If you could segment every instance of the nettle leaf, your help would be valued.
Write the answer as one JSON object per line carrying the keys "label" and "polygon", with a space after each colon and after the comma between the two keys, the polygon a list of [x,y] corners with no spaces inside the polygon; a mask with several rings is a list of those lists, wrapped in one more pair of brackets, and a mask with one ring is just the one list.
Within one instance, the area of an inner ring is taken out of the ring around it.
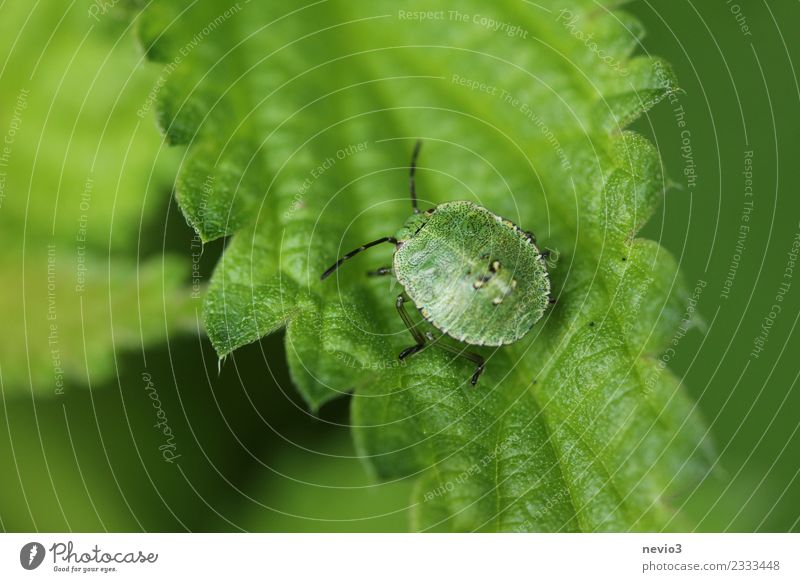
{"label": "nettle leaf", "polygon": [[42,10],[21,4],[4,7],[3,25],[8,27],[0,42],[8,59],[3,71],[4,107],[0,108],[0,126],[4,141],[0,173],[0,264],[5,282],[0,288],[0,304],[4,332],[0,338],[0,391],[7,396],[26,394],[48,396],[112,379],[118,370],[114,349],[132,349],[163,340],[176,329],[196,328],[195,312],[186,283],[192,262],[186,257],[151,254],[149,241],[139,241],[140,229],[149,227],[174,183],[174,160],[158,150],[161,141],[149,115],[135,115],[146,101],[153,72],[140,68],[136,48],[124,37],[133,35],[122,14],[104,12],[95,19],[84,3],[64,4],[63,9]]}
{"label": "nettle leaf", "polygon": [[[677,379],[655,358],[671,340],[684,312],[685,290],[672,257],[656,243],[634,237],[654,211],[666,186],[654,146],[622,127],[677,89],[668,65],[656,59],[631,55],[643,31],[634,19],[599,2],[578,0],[565,12],[557,2],[488,4],[476,1],[452,2],[319,2],[303,6],[256,2],[226,6],[202,1],[185,8],[157,0],[140,17],[141,41],[149,57],[166,68],[157,114],[168,141],[189,147],[179,178],[178,199],[190,223],[205,240],[232,236],[211,282],[205,305],[205,327],[220,357],[285,326],[290,373],[312,409],[352,390],[352,426],[357,447],[379,478],[418,477],[412,523],[419,530],[587,531],[658,530],[675,517],[671,498],[703,474],[707,452],[702,424]],[[389,280],[366,278],[365,271],[390,263],[391,247],[376,247],[320,283],[319,274],[341,254],[367,241],[393,234],[410,213],[407,178],[409,154],[416,138],[424,139],[417,186],[422,206],[469,198],[537,233],[540,243],[561,252],[552,275],[558,303],[524,340],[501,349],[483,351],[488,367],[477,388],[469,387],[470,363],[431,348],[399,365],[397,353],[412,342],[393,308],[399,288]]]}

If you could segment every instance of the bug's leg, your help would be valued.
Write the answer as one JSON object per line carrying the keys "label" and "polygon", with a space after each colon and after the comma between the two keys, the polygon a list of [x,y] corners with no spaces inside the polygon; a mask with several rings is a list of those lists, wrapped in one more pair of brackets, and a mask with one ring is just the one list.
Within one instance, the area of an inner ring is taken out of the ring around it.
{"label": "bug's leg", "polygon": [[485,361],[483,357],[476,353],[463,350],[459,348],[440,341],[441,340],[441,336],[433,341],[436,346],[444,350],[469,360],[476,364],[476,368],[471,378],[471,383],[474,387],[485,368]]}
{"label": "bug's leg", "polygon": [[367,276],[374,277],[383,276],[392,274],[392,267],[381,267],[379,269],[367,272]]}
{"label": "bug's leg", "polygon": [[383,238],[370,242],[346,254],[339,259],[321,275],[320,280],[324,280],[334,272],[345,262],[362,252],[376,245],[387,242],[396,245],[398,241],[393,237],[383,237]]}
{"label": "bug's leg", "polygon": [[416,341],[416,344],[405,349],[397,356],[402,360],[421,351],[425,347],[426,339],[419,330],[415,328],[405,308],[405,302],[409,300],[405,293],[403,293],[397,296],[396,303],[396,307],[399,314],[405,325]]}

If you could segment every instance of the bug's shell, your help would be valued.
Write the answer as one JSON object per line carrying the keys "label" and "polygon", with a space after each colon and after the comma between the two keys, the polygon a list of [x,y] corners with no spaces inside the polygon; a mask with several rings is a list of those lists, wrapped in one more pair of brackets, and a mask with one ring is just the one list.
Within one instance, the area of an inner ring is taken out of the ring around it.
{"label": "bug's shell", "polygon": [[471,202],[457,201],[442,204],[422,214],[414,214],[397,233],[398,246],[393,259],[394,274],[425,319],[442,332],[467,344],[495,346],[511,343],[522,338],[541,317],[549,304],[550,282],[544,259],[530,236],[512,223]]}

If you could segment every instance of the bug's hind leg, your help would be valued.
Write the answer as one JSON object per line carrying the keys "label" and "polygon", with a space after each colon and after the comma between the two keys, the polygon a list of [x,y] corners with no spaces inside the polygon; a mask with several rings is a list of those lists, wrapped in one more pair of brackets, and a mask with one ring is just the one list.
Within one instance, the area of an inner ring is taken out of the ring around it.
{"label": "bug's hind leg", "polygon": [[392,274],[392,267],[381,267],[379,269],[367,272],[367,275],[371,277],[376,277],[390,275]]}
{"label": "bug's hind leg", "polygon": [[476,364],[476,368],[472,376],[470,381],[473,386],[475,385],[483,372],[485,368],[485,361],[483,357],[476,353],[463,350],[455,346],[450,345],[441,341],[442,335],[434,340],[429,334],[429,337],[436,346],[451,353],[464,358]]}
{"label": "bug's hind leg", "polygon": [[403,293],[397,296],[396,303],[396,307],[399,314],[405,325],[416,341],[416,344],[405,349],[398,356],[401,361],[415,354],[424,349],[426,342],[425,338],[421,332],[414,326],[405,308],[405,303],[409,300],[405,293]]}

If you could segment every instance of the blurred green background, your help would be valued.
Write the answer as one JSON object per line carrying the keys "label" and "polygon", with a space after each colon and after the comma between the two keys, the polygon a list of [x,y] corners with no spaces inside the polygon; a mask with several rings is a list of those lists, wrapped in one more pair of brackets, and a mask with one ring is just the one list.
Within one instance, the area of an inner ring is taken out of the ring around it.
{"label": "blurred green background", "polygon": [[[3,328],[0,358],[0,528],[7,531],[186,531],[406,531],[411,483],[375,483],[355,455],[347,429],[348,401],[340,399],[313,416],[294,393],[285,368],[282,338],[273,336],[239,351],[221,367],[208,342],[198,334],[200,305],[194,285],[208,276],[222,248],[216,242],[200,250],[170,195],[181,152],[165,148],[146,103],[159,73],[145,63],[131,27],[132,10],[127,3],[81,1],[47,6],[7,3],[0,5],[0,128],[9,146],[0,162],[0,260],[5,284],[0,292]],[[800,223],[797,176],[800,90],[793,63],[800,56],[794,30],[800,20],[798,2],[633,2],[625,8],[639,17],[649,32],[639,51],[662,56],[672,63],[684,90],[673,103],[663,102],[634,126],[657,144],[674,185],[643,235],[660,241],[678,257],[690,286],[705,282],[698,305],[708,330],[688,332],[670,362],[702,409],[719,452],[719,472],[681,499],[704,531],[800,531],[798,341],[794,331],[800,311],[800,281],[790,285],[758,358],[750,355],[778,293]],[[152,399],[156,394],[180,464],[164,462]],[[745,198],[747,152],[751,152],[753,197]],[[687,138],[696,174],[694,183],[685,175]]]}

